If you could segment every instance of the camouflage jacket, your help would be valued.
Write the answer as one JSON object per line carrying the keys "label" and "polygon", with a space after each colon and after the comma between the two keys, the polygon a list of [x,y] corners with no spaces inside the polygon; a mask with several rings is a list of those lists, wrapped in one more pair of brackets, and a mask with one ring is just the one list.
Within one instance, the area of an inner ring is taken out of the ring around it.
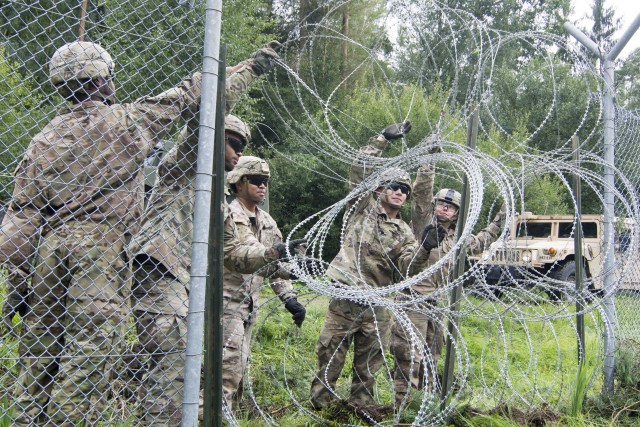
{"label": "camouflage jacket", "polygon": [[142,164],[147,154],[170,130],[172,124],[182,117],[191,117],[197,110],[200,96],[201,74],[197,73],[176,87],[157,96],[141,98],[133,103],[108,105],[90,100],[69,106],[47,124],[31,141],[15,173],[15,186],[11,202],[2,224],[0,244],[4,262],[16,286],[26,286],[23,279],[29,274],[31,261],[39,236],[70,222],[108,224],[125,232],[135,232],[142,209]]}
{"label": "camouflage jacket", "polygon": [[[428,255],[417,242],[409,226],[400,218],[390,218],[385,211],[374,193],[370,192],[354,204],[345,214],[346,225],[342,244],[339,252],[328,267],[327,274],[332,280],[352,286],[365,287],[385,287],[414,274],[422,268]],[[370,138],[368,145],[361,150],[361,161],[366,165],[371,156],[379,157],[389,142],[381,136]],[[361,164],[355,163],[351,167],[350,181],[351,189],[360,183],[368,172]]]}
{"label": "camouflage jacket", "polygon": [[[130,249],[133,256],[149,256],[162,263],[172,274],[186,285],[189,283],[191,259],[196,166],[199,122],[194,117],[182,131],[177,144],[164,157],[158,167],[156,182],[150,201],[143,218],[141,231],[134,237]],[[226,79],[225,92],[226,114],[231,111],[241,96],[257,76],[249,65],[239,64]],[[227,248],[230,263],[234,263],[251,251],[232,245]],[[228,224],[225,230],[225,245],[233,240],[233,224]],[[234,249],[240,249],[242,253],[234,256]],[[277,255],[271,254],[270,260],[277,259]],[[225,212],[229,209],[225,206]]]}
{"label": "camouflage jacket", "polygon": [[[435,167],[429,163],[419,168],[413,186],[413,200],[411,214],[411,229],[419,240],[426,225],[435,223],[433,198],[434,194]],[[481,253],[496,239],[501,229],[499,224],[492,223],[476,234],[468,237],[464,248],[473,254]],[[453,257],[443,267],[417,285],[413,286],[413,290],[423,295],[431,293],[448,282],[454,261]],[[456,241],[456,234],[455,223],[447,229],[447,234],[439,247],[431,250],[429,254],[428,266],[433,265],[454,248]]]}
{"label": "camouflage jacket", "polygon": [[[276,223],[268,213],[258,208],[255,213],[246,209],[237,199],[229,203],[230,217],[237,229],[238,239],[245,244],[252,244],[264,252],[264,247],[270,247],[275,243],[283,242],[282,235]],[[254,306],[255,294],[261,287],[265,276],[272,272],[274,268],[269,270],[259,271],[264,262],[259,262],[254,268],[258,275],[238,273],[231,269],[225,267],[224,276],[224,288],[225,312],[246,314],[251,312]],[[283,303],[296,295],[291,284],[288,280],[271,281],[271,286],[273,290]],[[284,268],[280,268],[270,276],[276,276],[283,279],[289,279],[289,272]]]}

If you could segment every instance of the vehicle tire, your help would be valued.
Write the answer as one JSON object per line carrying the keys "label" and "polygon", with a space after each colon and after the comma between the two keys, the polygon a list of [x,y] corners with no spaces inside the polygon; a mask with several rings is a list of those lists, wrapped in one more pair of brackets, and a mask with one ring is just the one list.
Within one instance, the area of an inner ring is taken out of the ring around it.
{"label": "vehicle tire", "polygon": [[[574,260],[568,261],[558,265],[551,271],[550,276],[552,278],[559,281],[575,284],[576,280],[576,264]],[[546,291],[552,301],[557,301],[561,300],[564,294],[560,289],[548,287]]]}

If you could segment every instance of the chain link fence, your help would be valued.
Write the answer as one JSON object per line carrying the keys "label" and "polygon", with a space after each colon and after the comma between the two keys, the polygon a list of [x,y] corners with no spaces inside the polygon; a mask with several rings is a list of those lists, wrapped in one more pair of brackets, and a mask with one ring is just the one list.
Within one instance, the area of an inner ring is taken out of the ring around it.
{"label": "chain link fence", "polygon": [[[637,302],[640,297],[640,264],[630,266],[629,279],[625,286],[621,286],[616,302],[617,317],[616,332],[620,340],[619,345],[621,354],[628,352],[635,353],[640,339],[638,324]],[[633,184],[637,191],[640,186],[640,178],[637,165],[637,142],[640,137],[640,112],[636,110],[627,110],[621,107],[616,109],[616,138],[615,143],[617,166],[622,172]],[[629,238],[623,233],[616,243],[620,249],[624,250]]]}
{"label": "chain link fence", "polygon": [[[170,210],[177,196],[169,186],[188,185],[195,172],[197,138],[191,129],[184,129],[179,161],[175,161],[177,133],[197,110],[200,77],[192,74],[201,68],[204,27],[204,4],[190,9],[168,1],[95,2],[83,1],[3,2],[0,6],[0,129],[1,195],[4,218],[4,245],[13,245],[15,252],[2,255],[12,261],[2,274],[3,292],[2,388],[3,416],[12,425],[176,425],[180,422],[188,274],[184,270],[190,248],[190,220]],[[162,237],[141,234],[143,206],[154,206],[162,229],[180,230],[182,259],[173,259],[174,248],[154,258],[146,256],[150,245],[159,252],[167,248],[153,245],[153,239],[169,245]],[[164,168],[157,180],[165,192],[150,200],[157,167]],[[102,77],[102,87],[90,80]],[[161,287],[164,283],[174,294]]]}

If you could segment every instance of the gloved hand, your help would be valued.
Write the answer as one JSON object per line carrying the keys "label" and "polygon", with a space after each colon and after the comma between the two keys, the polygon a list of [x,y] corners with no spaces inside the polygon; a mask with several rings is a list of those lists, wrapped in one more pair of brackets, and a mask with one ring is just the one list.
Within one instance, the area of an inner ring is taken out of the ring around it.
{"label": "gloved hand", "polygon": [[403,123],[397,123],[389,126],[384,129],[381,134],[385,139],[390,141],[401,138],[401,137],[409,132],[411,128],[411,124],[408,120]]}
{"label": "gloved hand", "polygon": [[12,292],[8,295],[2,310],[2,336],[8,332],[13,334],[13,318],[16,314],[20,314],[22,318],[25,316],[28,310],[28,305],[26,297],[17,292]]}
{"label": "gloved hand", "polygon": [[428,151],[429,154],[434,154],[439,153],[443,151],[441,146],[435,142],[434,142],[429,146]]}
{"label": "gloved hand", "polygon": [[430,251],[438,246],[442,241],[446,235],[446,231],[442,225],[438,225],[428,224],[424,229],[422,233],[422,237],[421,244],[425,251]]}
{"label": "gloved hand", "polygon": [[300,328],[306,316],[306,310],[303,305],[299,303],[295,297],[288,299],[285,303],[285,308],[292,314],[292,318],[295,324]]}
{"label": "gloved hand", "polygon": [[[313,272],[316,267],[313,259],[308,258],[303,261],[299,260],[301,259],[296,260],[297,265],[304,271],[308,272],[310,274]],[[289,274],[289,279],[292,280],[299,280],[297,279],[301,278],[292,271]]]}
{"label": "gloved hand", "polygon": [[306,244],[306,239],[297,239],[289,241],[288,246],[283,242],[273,244],[273,246],[279,253],[279,259],[283,259],[287,258],[287,249],[290,254],[295,254],[296,249],[300,246]]}
{"label": "gloved hand", "polygon": [[252,63],[251,67],[258,76],[268,73],[273,67],[275,63],[275,60],[280,58],[277,52],[279,51],[282,46],[278,41],[272,41],[255,52],[251,55]]}
{"label": "gloved hand", "polygon": [[500,227],[502,226],[502,222],[506,213],[506,205],[504,204],[503,203],[500,209],[497,213],[492,222]]}

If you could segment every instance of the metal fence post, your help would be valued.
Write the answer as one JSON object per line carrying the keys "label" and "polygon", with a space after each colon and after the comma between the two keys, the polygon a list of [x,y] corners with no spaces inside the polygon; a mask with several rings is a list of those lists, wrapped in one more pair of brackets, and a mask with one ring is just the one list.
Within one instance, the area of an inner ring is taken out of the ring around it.
{"label": "metal fence post", "polygon": [[203,423],[204,427],[222,426],[222,367],[223,345],[223,326],[222,322],[223,306],[223,291],[224,271],[223,267],[224,253],[224,215],[223,208],[225,179],[224,158],[225,143],[224,138],[224,98],[226,46],[222,45],[220,50],[218,96],[218,108],[216,118],[214,157],[214,191],[211,218],[209,257],[209,279],[207,283],[207,289],[205,305],[205,349],[204,372],[204,403],[204,416]]}
{"label": "metal fence post", "polygon": [[[584,282],[585,278],[584,274],[583,251],[582,253],[583,237],[581,209],[581,180],[579,174],[574,174],[573,181],[573,191],[575,196],[576,210],[576,218],[577,224],[575,228],[574,241],[574,247],[576,271],[575,276],[576,281],[575,286],[577,296],[576,303],[576,312],[579,313],[584,309],[584,305],[580,297],[584,288]],[[580,367],[584,361],[585,353],[585,343],[584,314],[577,314],[576,319],[576,326],[578,338],[578,359]],[[580,160],[579,147],[579,140],[577,136],[572,137],[573,151],[573,160],[578,168]]]}
{"label": "metal fence post", "polygon": [[221,0],[207,0],[205,15],[205,29],[203,63],[202,94],[200,109],[200,122],[194,208],[192,256],[189,302],[187,341],[185,365],[182,427],[198,426],[198,416],[203,339],[204,311],[207,278],[209,271],[207,266],[212,192],[213,161],[218,84],[218,57],[220,46],[221,12],[222,5]]}
{"label": "metal fence post", "polygon": [[[453,382],[453,378],[455,363],[455,348],[453,344],[453,336],[455,336],[457,329],[457,319],[454,314],[459,310],[462,289],[461,288],[462,284],[458,283],[452,290],[450,299],[451,311],[454,315],[448,320],[448,331],[445,346],[446,352],[442,385],[441,405],[440,409],[444,410],[447,405],[450,390]],[[467,175],[465,175],[463,181],[461,204],[456,229],[456,240],[459,240],[468,214],[469,206],[469,188]],[[467,150],[475,150],[477,143],[479,120],[479,113],[478,106],[473,106],[469,120],[467,139]],[[464,246],[462,244],[454,259],[457,261],[453,277],[455,279],[463,275],[466,267],[466,255]]]}
{"label": "metal fence post", "polygon": [[614,236],[615,199],[613,191],[615,184],[613,168],[615,163],[614,143],[615,139],[615,118],[614,97],[615,93],[614,62],[616,58],[640,25],[640,13],[620,39],[606,55],[602,53],[596,43],[591,40],[583,33],[569,22],[564,24],[565,30],[575,38],[603,62],[604,70],[603,74],[604,86],[603,102],[604,106],[603,112],[604,132],[603,157],[605,162],[604,167],[604,180],[606,184],[604,190],[604,239],[603,243],[605,254],[603,269],[604,273],[604,288],[606,295],[603,306],[605,316],[604,359],[604,379],[603,392],[612,392],[614,384],[614,354],[616,342],[614,329],[615,317],[614,287],[615,283]]}

